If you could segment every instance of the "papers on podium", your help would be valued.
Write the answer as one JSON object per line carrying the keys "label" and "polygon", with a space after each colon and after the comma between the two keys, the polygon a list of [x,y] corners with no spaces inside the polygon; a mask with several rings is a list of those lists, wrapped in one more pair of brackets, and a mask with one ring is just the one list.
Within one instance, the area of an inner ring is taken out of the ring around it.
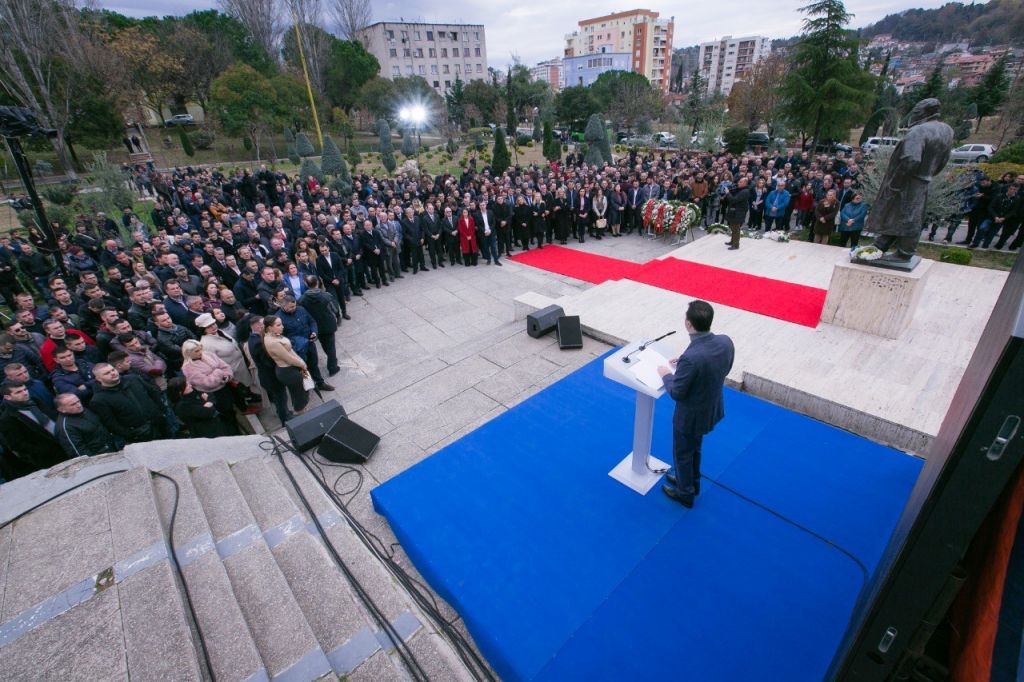
{"label": "papers on podium", "polygon": [[663,385],[663,381],[658,372],[659,366],[669,366],[669,360],[657,350],[649,346],[635,357],[630,367],[630,371],[636,379],[648,387],[655,390],[660,389]]}

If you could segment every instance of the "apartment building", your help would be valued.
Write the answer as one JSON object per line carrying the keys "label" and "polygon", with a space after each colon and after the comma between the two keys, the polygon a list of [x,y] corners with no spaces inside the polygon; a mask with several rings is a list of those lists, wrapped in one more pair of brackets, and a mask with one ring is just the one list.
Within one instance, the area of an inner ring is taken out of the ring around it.
{"label": "apartment building", "polygon": [[586,87],[592,85],[602,73],[609,71],[632,71],[632,56],[628,53],[618,53],[606,52],[563,58],[562,87],[582,86]]}
{"label": "apartment building", "polygon": [[357,37],[367,51],[374,55],[380,64],[380,77],[387,78],[422,76],[441,96],[458,80],[465,82],[488,78],[485,30],[483,25],[467,24],[434,24],[399,22],[377,22],[358,32]]}
{"label": "apartment building", "polygon": [[561,57],[556,58],[540,62],[531,69],[531,78],[536,81],[543,81],[549,84],[553,91],[557,91],[562,87],[563,61]]}
{"label": "apartment building", "polygon": [[771,51],[771,43],[769,38],[761,36],[747,36],[736,38],[725,36],[721,40],[701,43],[699,62],[702,75],[708,82],[707,90],[709,94],[717,92],[727,96],[736,82],[743,80],[743,74],[757,62],[769,55]]}
{"label": "apartment building", "polygon": [[[664,93],[668,92],[671,74],[671,61],[674,18],[661,19],[659,13],[645,9],[636,9],[579,21],[577,30],[566,36],[565,58],[574,58],[597,54],[630,55],[630,69],[647,77],[650,82]],[[567,66],[564,70],[563,82],[576,85],[576,79],[569,75]]]}

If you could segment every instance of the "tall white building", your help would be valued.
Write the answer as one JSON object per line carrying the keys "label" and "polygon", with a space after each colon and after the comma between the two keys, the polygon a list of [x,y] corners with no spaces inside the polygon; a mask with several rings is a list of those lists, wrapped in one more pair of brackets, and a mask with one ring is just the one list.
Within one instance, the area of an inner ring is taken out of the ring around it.
{"label": "tall white building", "polygon": [[536,81],[545,81],[553,90],[558,91],[562,86],[563,62],[562,58],[556,56],[556,58],[540,62],[531,69],[531,78]]}
{"label": "tall white building", "polygon": [[769,55],[771,51],[770,39],[762,36],[747,36],[736,38],[725,36],[722,40],[702,43],[700,47],[699,63],[702,76],[708,81],[707,90],[709,94],[717,92],[727,96],[736,82],[743,80],[743,74],[757,62]]}
{"label": "tall white building", "polygon": [[436,24],[393,22],[377,22],[358,32],[357,37],[367,51],[374,55],[380,64],[380,76],[388,79],[413,76],[423,77],[441,96],[458,80],[466,82],[487,78],[487,58],[484,25],[462,24]]}

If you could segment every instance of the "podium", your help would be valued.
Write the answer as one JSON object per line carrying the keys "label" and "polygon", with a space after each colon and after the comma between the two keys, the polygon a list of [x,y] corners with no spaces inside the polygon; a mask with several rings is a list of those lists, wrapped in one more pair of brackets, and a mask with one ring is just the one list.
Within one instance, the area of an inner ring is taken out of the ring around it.
{"label": "podium", "polygon": [[[636,393],[633,438],[633,449],[608,475],[644,496],[656,484],[663,474],[651,470],[669,470],[670,464],[650,456],[652,437],[655,401],[666,392],[659,379],[655,387],[654,377],[658,376],[656,370],[659,365],[667,365],[669,360],[678,355],[660,343],[648,343],[645,351],[639,351],[643,341],[636,341],[625,346],[604,359],[603,371],[606,378],[628,387]],[[624,362],[624,358],[629,358],[631,362]]]}

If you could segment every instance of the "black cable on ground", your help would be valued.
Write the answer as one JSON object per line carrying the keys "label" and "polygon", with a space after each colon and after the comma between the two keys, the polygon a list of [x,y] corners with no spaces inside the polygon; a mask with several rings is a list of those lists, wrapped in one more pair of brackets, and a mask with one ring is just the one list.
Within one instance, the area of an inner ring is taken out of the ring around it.
{"label": "black cable on ground", "polygon": [[39,508],[67,494],[92,482],[110,476],[126,472],[127,468],[104,473],[82,482],[55,495],[37,504],[0,525],[0,530],[13,523]]}
{"label": "black cable on ground", "polygon": [[[394,558],[394,544],[389,547],[377,536],[365,528],[348,508],[348,504],[358,493],[363,481],[363,473],[350,465],[318,461],[313,457],[304,457],[285,441],[278,437],[272,437],[276,444],[271,447],[281,457],[282,448],[292,452],[307,469],[325,493],[335,504],[344,515],[350,527],[374,556],[386,566],[395,578],[405,589],[428,618],[433,621],[438,630],[450,643],[460,659],[477,681],[497,682],[486,663],[456,627],[444,617],[439,608],[431,590],[409,574]],[[339,494],[337,487],[338,481],[353,472],[358,475],[358,486]],[[322,466],[338,467],[344,470],[335,481],[333,486],[328,482]],[[348,495],[348,500],[341,500],[341,494]]]}
{"label": "black cable on ground", "polygon": [[291,449],[285,442],[275,438],[270,443],[269,452],[279,458],[288,478],[318,530],[325,545],[337,566],[340,568],[355,591],[357,596],[367,609],[374,620],[391,641],[406,668],[415,680],[429,682],[429,678],[408,646],[382,611],[346,564],[334,546],[301,488],[284,460],[282,446]]}
{"label": "black cable on ground", "polygon": [[171,477],[159,472],[151,471],[150,475],[169,480],[173,487],[174,495],[169,525],[168,537],[170,548],[170,558],[183,587],[189,611],[197,632],[201,650],[208,673],[212,682],[216,682],[215,676],[206,641],[199,623],[188,585],[176,556],[174,537],[175,522],[179,503],[180,490],[177,481]]}

